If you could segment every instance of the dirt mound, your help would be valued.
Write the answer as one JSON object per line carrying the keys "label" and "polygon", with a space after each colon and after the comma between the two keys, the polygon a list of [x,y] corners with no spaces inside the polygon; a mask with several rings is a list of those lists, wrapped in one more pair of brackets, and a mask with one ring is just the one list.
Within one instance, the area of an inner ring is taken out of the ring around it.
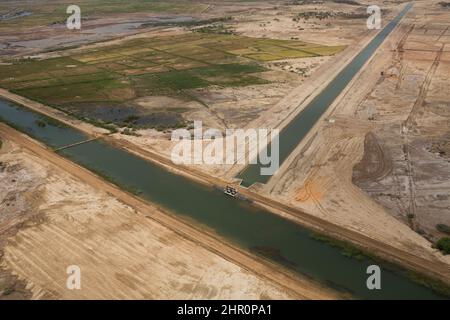
{"label": "dirt mound", "polygon": [[382,146],[379,142],[374,134],[370,132],[365,136],[364,149],[364,155],[361,161],[354,167],[352,180],[354,184],[369,181],[376,181],[386,176],[392,169],[390,157],[386,154],[387,152]]}

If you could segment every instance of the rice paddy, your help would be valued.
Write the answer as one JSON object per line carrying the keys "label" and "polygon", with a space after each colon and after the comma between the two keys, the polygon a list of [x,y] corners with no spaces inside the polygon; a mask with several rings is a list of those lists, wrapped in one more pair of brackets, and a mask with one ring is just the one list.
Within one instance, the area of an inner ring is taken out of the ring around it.
{"label": "rice paddy", "polygon": [[30,59],[14,61],[9,65],[0,65],[0,86],[37,101],[63,109],[69,109],[76,114],[76,107],[94,103],[132,105],[135,99],[147,96],[174,96],[192,100],[190,90],[212,86],[227,87],[236,87],[269,83],[259,75],[267,70],[262,63],[267,61],[335,54],[343,47],[327,47],[291,40],[279,40],[252,38],[242,36],[194,33],[174,36],[134,39],[118,44],[90,49],[82,53],[70,54],[69,50],[65,56],[43,60]]}

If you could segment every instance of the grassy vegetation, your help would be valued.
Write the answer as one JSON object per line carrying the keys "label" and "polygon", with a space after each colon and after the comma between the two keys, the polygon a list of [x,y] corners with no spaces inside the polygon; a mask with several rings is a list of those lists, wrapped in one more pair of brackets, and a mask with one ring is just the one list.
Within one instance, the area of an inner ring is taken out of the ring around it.
{"label": "grassy vegetation", "polygon": [[356,248],[352,245],[351,244],[344,241],[341,241],[324,235],[322,234],[314,233],[310,235],[313,239],[329,244],[330,246],[340,248],[341,250],[342,255],[347,256],[345,257],[353,258],[359,261],[366,260],[364,259],[369,258],[369,256],[361,250]]}
{"label": "grassy vegetation", "polygon": [[450,286],[442,281],[417,273],[417,272],[410,271],[405,273],[407,277],[416,283],[421,285],[434,291],[446,297],[450,297]]}
{"label": "grassy vegetation", "polygon": [[226,64],[228,65],[220,65],[184,70],[175,70],[166,72],[140,75],[133,77],[134,84],[138,91],[138,96],[153,95],[174,95],[184,90],[207,87],[211,85],[228,86],[242,86],[268,83],[262,79],[248,74],[264,71],[265,69],[255,65]]}
{"label": "grassy vegetation", "polygon": [[249,60],[267,61],[290,58],[295,58],[334,54],[344,47],[322,47],[297,41],[262,39],[225,35],[207,35],[194,33],[178,36],[131,40],[119,45],[114,45],[98,49],[94,49],[82,54],[37,61],[33,60],[14,61],[12,65],[0,65],[0,73],[7,75],[0,80],[0,85],[20,94],[50,104],[109,101],[126,101],[136,97],[135,86],[144,94],[165,94],[175,91],[205,87],[211,85],[240,86],[266,83],[253,75],[266,70]]}
{"label": "grassy vegetation", "polygon": [[320,47],[313,47],[305,48],[304,51],[315,55],[324,56],[334,55],[338,53],[344,49],[346,47],[344,46],[322,46]]}
{"label": "grassy vegetation", "polygon": [[407,270],[400,266],[380,258],[370,253],[357,248],[352,244],[346,241],[335,239],[322,234],[312,233],[311,238],[324,242],[334,247],[340,248],[343,255],[361,261],[367,259],[369,259],[377,263],[383,264],[385,268],[397,273],[399,273],[407,277],[413,281],[438,293],[446,297],[450,297],[450,286],[442,281],[411,270]]}
{"label": "grassy vegetation", "polygon": [[440,232],[450,235],[450,226],[443,224],[438,224],[437,226],[436,224],[436,229]]}
{"label": "grassy vegetation", "polygon": [[[42,60],[24,59],[0,66],[0,74],[6,75],[0,78],[0,86],[36,101],[71,112],[78,117],[105,127],[105,121],[91,116],[84,106],[89,105],[118,105],[124,108],[132,104],[135,99],[146,96],[177,96],[192,101],[192,95],[189,90],[212,86],[233,87],[264,84],[268,82],[258,75],[266,70],[259,62],[282,59],[334,54],[343,47],[323,47],[313,44],[290,40],[259,39],[232,35],[193,33],[174,36],[134,39],[121,43],[87,50],[86,52]],[[150,124],[165,129],[165,125]],[[77,108],[84,108],[83,113],[77,112]],[[175,125],[180,125],[179,121],[171,122]],[[161,119],[169,117],[159,114]],[[156,116],[148,119],[156,120]]]}
{"label": "grassy vegetation", "polygon": [[7,288],[3,290],[2,295],[4,296],[8,296],[12,294],[12,292],[13,294],[15,290],[12,288]]}
{"label": "grassy vegetation", "polygon": [[136,132],[136,131],[130,128],[125,128],[121,133],[125,135],[135,136],[139,137],[137,136],[141,136],[137,133]]}
{"label": "grassy vegetation", "polygon": [[45,127],[46,127],[47,123],[46,125],[45,121],[40,120],[36,120],[35,122],[38,126],[42,128]]}
{"label": "grassy vegetation", "polygon": [[327,11],[318,11],[320,12],[312,11],[309,11],[305,12],[301,12],[296,15],[293,19],[293,21],[297,22],[302,20],[317,19],[321,20],[326,19],[332,17],[332,13]]}
{"label": "grassy vegetation", "polygon": [[211,24],[194,29],[193,31],[201,33],[223,34],[229,34],[227,35],[235,34],[235,33],[231,28],[227,27],[223,24],[219,23],[220,24],[214,23],[216,24]]}

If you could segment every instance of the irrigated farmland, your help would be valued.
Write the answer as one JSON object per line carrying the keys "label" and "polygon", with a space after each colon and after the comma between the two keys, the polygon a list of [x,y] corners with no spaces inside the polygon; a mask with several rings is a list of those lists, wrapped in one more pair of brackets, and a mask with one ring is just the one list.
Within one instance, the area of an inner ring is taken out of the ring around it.
{"label": "irrigated farmland", "polygon": [[[112,124],[118,127],[147,128],[163,129],[184,126],[186,122],[182,114],[190,109],[188,102],[196,102],[207,107],[192,90],[210,87],[238,87],[270,83],[262,74],[269,70],[261,64],[266,61],[317,56],[334,54],[342,50],[342,46],[324,46],[292,40],[280,40],[244,37],[235,35],[209,34],[194,32],[174,36],[134,39],[115,44],[88,49],[82,52],[76,51],[63,53],[58,57],[43,59],[29,59],[13,60],[6,64],[0,66],[0,85],[22,96],[59,108],[76,116],[103,126]],[[147,108],[136,102],[140,99],[150,96],[176,97],[187,104],[161,108]]]}

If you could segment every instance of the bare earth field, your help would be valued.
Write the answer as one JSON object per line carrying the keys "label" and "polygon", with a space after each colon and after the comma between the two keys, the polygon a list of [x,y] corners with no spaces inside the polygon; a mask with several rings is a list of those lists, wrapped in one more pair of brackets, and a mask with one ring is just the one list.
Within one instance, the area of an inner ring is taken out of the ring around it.
{"label": "bare earth field", "polygon": [[[354,170],[354,182],[378,202],[388,209],[391,214],[431,241],[435,241],[446,234],[436,229],[438,225],[450,225],[450,158],[449,154],[450,126],[449,100],[450,85],[449,81],[450,63],[450,36],[448,20],[450,11],[442,12],[435,5],[429,19],[418,13],[416,19],[426,22],[422,25],[413,25],[401,44],[398,55],[392,60],[386,77],[382,78],[357,109],[357,117],[368,118],[377,124],[372,132],[366,136],[364,159]],[[370,164],[363,161],[370,158]]]}

